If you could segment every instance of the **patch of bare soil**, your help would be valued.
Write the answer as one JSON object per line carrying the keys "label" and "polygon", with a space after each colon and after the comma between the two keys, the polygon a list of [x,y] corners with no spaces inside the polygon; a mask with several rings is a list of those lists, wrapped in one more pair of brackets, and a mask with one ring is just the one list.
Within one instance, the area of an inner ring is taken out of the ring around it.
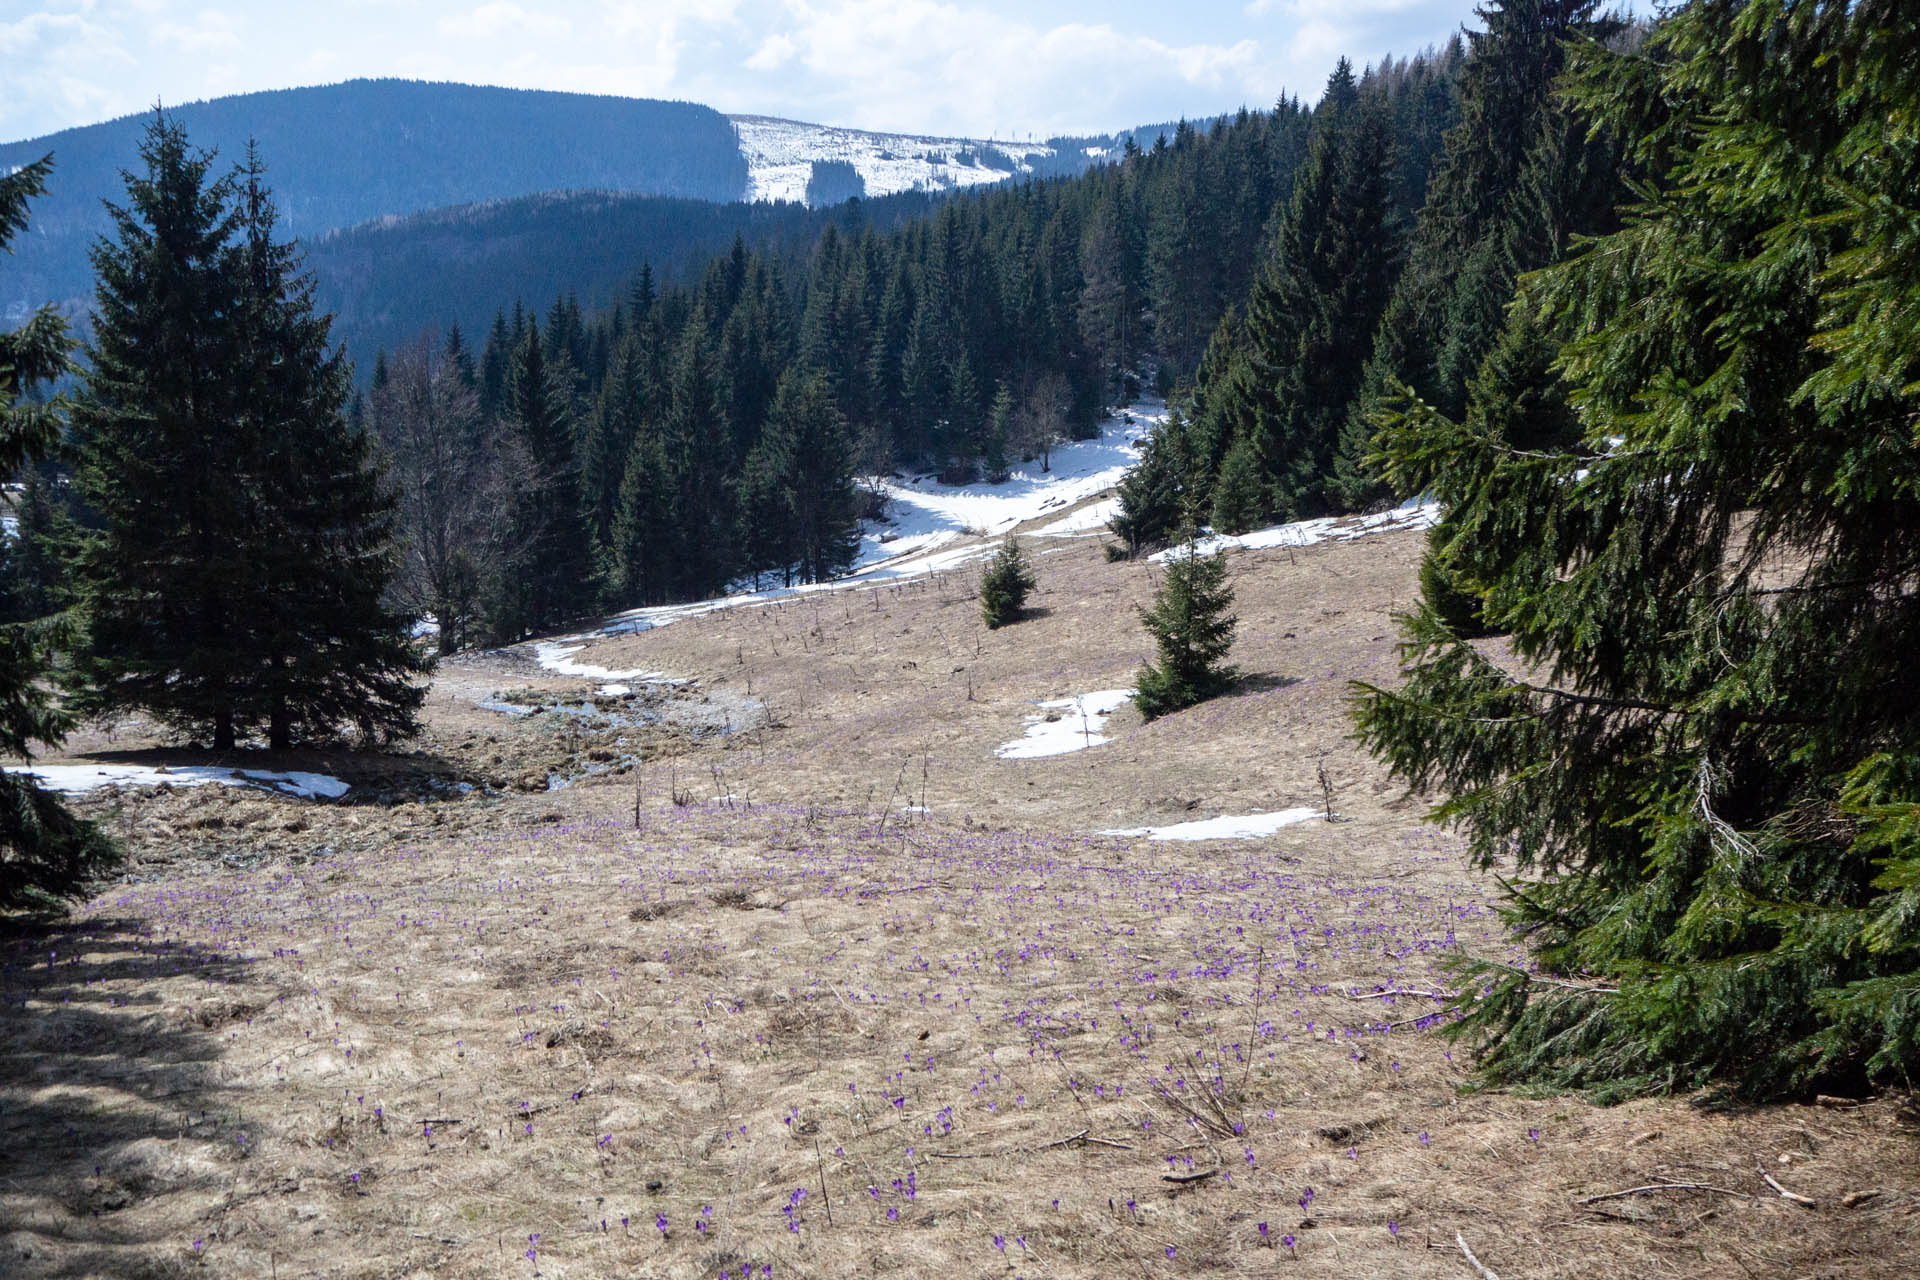
{"label": "patch of bare soil", "polygon": [[[1520,957],[1488,905],[1494,889],[1345,736],[1347,680],[1394,678],[1392,608],[1412,596],[1417,534],[1344,545],[1236,555],[1244,682],[1230,696],[1147,726],[1123,709],[1100,747],[1030,761],[996,758],[1041,700],[1128,686],[1148,646],[1132,612],[1153,590],[1150,566],[1105,563],[1092,540],[1035,543],[1041,587],[1027,622],[984,631],[970,574],[715,613],[588,648],[582,662],[669,671],[694,683],[610,699],[510,652],[443,664],[419,755],[374,764],[342,802],[211,788],[91,798],[141,861],[69,921],[0,936],[0,1274],[27,1276],[756,1276],[1475,1275],[1458,1242],[1500,1277],[1903,1276],[1920,1240],[1920,1114],[1898,1096],[1746,1110],[1704,1095],[1615,1106],[1467,1090],[1468,1070],[1432,1032],[1454,950]],[[1185,845],[1098,837],[1095,830],[1325,804],[1324,767],[1337,814],[1254,840]]]}

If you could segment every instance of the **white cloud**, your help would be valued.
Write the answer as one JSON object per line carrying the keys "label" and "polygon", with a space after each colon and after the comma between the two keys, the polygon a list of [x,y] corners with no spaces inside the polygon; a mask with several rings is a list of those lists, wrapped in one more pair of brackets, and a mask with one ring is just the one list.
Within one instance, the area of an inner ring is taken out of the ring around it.
{"label": "white cloud", "polygon": [[787,35],[778,33],[768,37],[754,53],[742,64],[753,70],[767,71],[776,70],[786,65],[797,52],[796,43]]}
{"label": "white cloud", "polygon": [[227,13],[210,9],[201,11],[188,21],[161,20],[151,27],[151,37],[188,54],[202,56],[213,53],[237,52],[242,48],[242,41],[234,18]]}
{"label": "white cloud", "polygon": [[1470,13],[1471,0],[1182,0],[1175,20],[1141,0],[580,0],[90,0],[0,0],[0,138],[29,136],[210,94],[390,75],[686,99],[728,111],[785,115],[823,123],[932,134],[1037,134],[1091,131],[1269,103],[1282,91],[1315,98],[1337,54],[1361,64],[1439,40]]}
{"label": "white cloud", "polygon": [[[1065,23],[1043,29],[985,8],[928,0],[840,0],[836,3],[792,4],[789,26],[766,37],[755,59],[792,58],[808,73],[803,82],[786,87],[789,100],[805,94],[814,102],[813,118],[866,127],[976,136],[1016,129],[1044,134],[1133,124],[1147,101],[1181,95],[1199,111],[1265,95],[1271,69],[1255,41],[1171,43],[1118,29],[1109,23]],[[792,100],[779,109],[803,113],[806,104]]]}
{"label": "white cloud", "polygon": [[486,40],[510,34],[517,36],[562,36],[571,29],[571,23],[563,16],[547,11],[530,11],[507,0],[493,0],[470,10],[445,16],[438,23],[439,31],[450,36]]}

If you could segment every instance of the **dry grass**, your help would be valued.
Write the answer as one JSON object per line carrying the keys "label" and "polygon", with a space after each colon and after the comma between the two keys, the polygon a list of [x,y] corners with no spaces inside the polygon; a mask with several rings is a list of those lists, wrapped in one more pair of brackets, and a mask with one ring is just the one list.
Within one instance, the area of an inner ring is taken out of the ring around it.
{"label": "dry grass", "polygon": [[[1046,760],[996,760],[1036,700],[1128,684],[1146,646],[1130,612],[1152,589],[1145,566],[1104,564],[1090,540],[1040,558],[1039,617],[994,633],[979,625],[971,575],[709,616],[596,647],[585,661],[669,669],[701,681],[675,696],[689,708],[765,704],[773,724],[716,737],[505,718],[472,705],[505,687],[580,691],[501,656],[451,664],[439,679],[424,762],[510,784],[489,794],[356,807],[188,793],[109,800],[151,863],[62,926],[0,941],[0,1271],[8,1275],[457,1276],[785,1276],[1318,1274],[1472,1277],[1455,1233],[1500,1277],[1906,1275],[1920,1229],[1920,1149],[1899,1098],[1848,1108],[1701,1109],[1673,1099],[1600,1110],[1577,1099],[1462,1092],[1468,1074],[1424,1028],[1449,950],[1508,951],[1484,882],[1344,737],[1345,680],[1392,674],[1391,602],[1411,594],[1416,537],[1239,558],[1241,691],[1148,727],[1123,711],[1106,747]],[[1323,760],[1347,821],[1295,826],[1268,840],[1181,846],[1096,838],[1093,829],[1316,804]],[[305,824],[257,868],[189,856],[203,832],[278,831]],[[519,776],[581,773],[596,750],[626,762],[556,792],[515,792]],[[1781,1199],[1758,1166],[1815,1205]],[[191,825],[242,805],[246,822]]]}

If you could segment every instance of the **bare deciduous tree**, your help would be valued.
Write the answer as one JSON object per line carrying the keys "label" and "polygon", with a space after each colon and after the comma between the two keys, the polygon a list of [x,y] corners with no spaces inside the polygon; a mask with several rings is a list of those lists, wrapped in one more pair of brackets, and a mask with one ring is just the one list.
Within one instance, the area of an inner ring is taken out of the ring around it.
{"label": "bare deciduous tree", "polygon": [[1042,461],[1042,472],[1050,471],[1050,455],[1052,447],[1064,439],[1072,400],[1071,389],[1065,377],[1058,373],[1047,373],[1036,378],[1030,383],[1014,415],[1012,443],[1023,457],[1039,456]]}
{"label": "bare deciduous tree", "polygon": [[476,393],[430,334],[422,334],[387,361],[387,380],[371,395],[370,417],[388,458],[388,470],[399,496],[399,531],[405,556],[394,588],[404,606],[439,625],[439,652],[449,654],[464,646],[474,627],[479,589],[495,547],[491,519],[505,478],[480,412]]}

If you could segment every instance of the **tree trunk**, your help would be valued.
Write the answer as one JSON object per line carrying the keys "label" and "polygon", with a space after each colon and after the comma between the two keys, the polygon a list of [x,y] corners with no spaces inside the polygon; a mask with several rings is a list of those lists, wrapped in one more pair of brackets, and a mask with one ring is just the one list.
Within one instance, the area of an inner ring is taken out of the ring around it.
{"label": "tree trunk", "polygon": [[284,701],[276,701],[270,714],[269,735],[269,748],[274,751],[285,751],[291,749],[291,718]]}
{"label": "tree trunk", "polygon": [[213,735],[213,750],[218,751],[232,751],[236,746],[234,722],[231,711],[224,709],[215,713]]}

